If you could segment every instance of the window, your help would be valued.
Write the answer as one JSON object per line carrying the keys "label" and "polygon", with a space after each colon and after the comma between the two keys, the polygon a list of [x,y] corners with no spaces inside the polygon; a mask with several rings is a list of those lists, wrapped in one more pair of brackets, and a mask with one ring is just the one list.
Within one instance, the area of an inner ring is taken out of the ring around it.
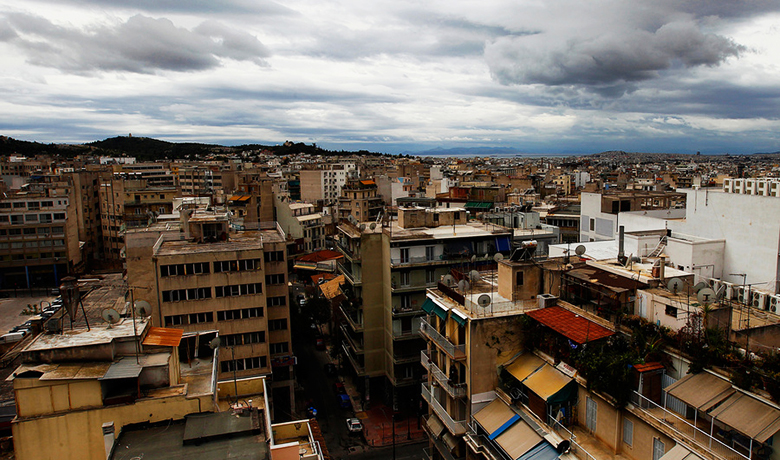
{"label": "window", "polygon": [[517,272],[516,273],[516,286],[522,286],[524,282],[524,273],[523,271],[519,271]]}
{"label": "window", "polygon": [[23,222],[23,215],[12,215],[10,216],[11,220],[11,224],[14,225],[21,225]]}
{"label": "window", "polygon": [[430,285],[435,283],[435,270],[431,269],[427,269],[426,272],[426,284]]}
{"label": "window", "polygon": [[597,424],[597,404],[594,400],[589,397],[586,397],[586,428],[592,432],[596,432]]}
{"label": "window", "polygon": [[589,227],[590,231],[594,231],[595,229],[595,220],[594,218],[590,218],[589,223]]}
{"label": "window", "polygon": [[213,322],[213,312],[205,312],[199,313],[189,314],[189,323],[192,324],[204,323],[209,322]]}
{"label": "window", "polygon": [[410,284],[410,272],[408,271],[402,271],[404,272],[400,272],[400,285],[403,286],[409,286]]}
{"label": "window", "polygon": [[663,442],[658,438],[653,438],[653,460],[660,460],[660,458],[664,456],[665,450],[665,446]]}
{"label": "window", "polygon": [[633,446],[633,422],[625,417],[623,420],[623,442],[629,446]]}
{"label": "window", "polygon": [[665,308],[665,314],[668,316],[672,317],[677,318],[678,313],[678,309],[675,307],[670,305],[666,305]]}
{"label": "window", "polygon": [[285,306],[286,304],[286,296],[279,296],[277,297],[271,297],[267,298],[267,306],[269,307],[280,306]]}
{"label": "window", "polygon": [[173,315],[171,316],[165,316],[165,325],[166,327],[171,326],[187,324],[186,319],[187,319],[186,315]]}
{"label": "window", "polygon": [[275,319],[277,320],[272,320],[268,322],[268,328],[270,331],[281,330],[286,330],[287,328],[287,319]]}
{"label": "window", "polygon": [[270,275],[266,275],[266,284],[270,285],[279,284],[284,284],[285,280],[284,281],[285,275],[283,274],[274,274]]}
{"label": "window", "polygon": [[433,246],[426,246],[425,250],[426,256],[426,261],[430,261],[434,260],[434,255],[435,247]]}
{"label": "window", "polygon": [[282,251],[270,251],[264,253],[264,258],[266,262],[284,261],[284,252]]}
{"label": "window", "polygon": [[265,343],[265,331],[257,331],[253,332],[245,333],[242,335],[244,344],[248,344]]}
{"label": "window", "polygon": [[408,295],[404,295],[400,297],[400,307],[402,310],[406,310],[411,309],[411,297]]}
{"label": "window", "polygon": [[277,354],[288,353],[289,349],[289,344],[286,342],[283,342],[279,343],[274,343],[270,344],[270,353],[273,354]]}
{"label": "window", "polygon": [[25,203],[23,202],[14,202],[13,204],[13,208],[16,209],[21,209],[25,208]]}
{"label": "window", "polygon": [[29,214],[25,215],[25,222],[31,223],[36,222],[38,222],[38,215],[36,214]]}
{"label": "window", "polygon": [[217,311],[217,321],[226,321],[252,318],[263,317],[263,307],[255,307],[251,308],[248,308],[231,310]]}
{"label": "window", "polygon": [[400,263],[408,263],[409,261],[409,249],[407,248],[401,248],[400,251]]}

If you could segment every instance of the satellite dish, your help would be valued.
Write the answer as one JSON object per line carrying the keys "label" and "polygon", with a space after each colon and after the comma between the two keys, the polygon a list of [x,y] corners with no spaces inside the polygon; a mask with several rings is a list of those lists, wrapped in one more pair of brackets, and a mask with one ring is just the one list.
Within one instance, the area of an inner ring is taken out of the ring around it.
{"label": "satellite dish", "polygon": [[366,225],[364,224],[360,224],[359,229],[361,232],[365,231],[366,227]]}
{"label": "satellite dish", "polygon": [[470,286],[469,282],[464,279],[464,280],[459,281],[458,286],[458,288],[462,294],[469,290]]}
{"label": "satellite dish", "polygon": [[474,254],[473,256],[472,254],[471,261],[473,263],[475,263],[477,258],[476,254]]}
{"label": "satellite dish", "polygon": [[135,307],[137,315],[141,317],[147,317],[151,315],[152,309],[150,303],[144,300],[135,301]]}
{"label": "satellite dish", "polygon": [[518,192],[519,194],[519,190],[516,186],[513,190],[513,193],[517,194]]}
{"label": "satellite dish", "polygon": [[487,294],[483,294],[479,296],[477,300],[477,304],[481,307],[485,308],[491,304],[492,302],[491,296]]}
{"label": "satellite dish", "polygon": [[583,245],[578,245],[575,249],[575,254],[578,256],[582,256],[586,251],[586,247]]}
{"label": "satellite dish", "polygon": [[493,258],[495,262],[499,262],[503,260],[504,258],[504,256],[500,253],[496,253]]}
{"label": "satellite dish", "polygon": [[471,270],[469,273],[469,277],[472,282],[480,281],[481,277],[480,273],[476,270]]}
{"label": "satellite dish", "polygon": [[374,222],[372,222],[369,226],[370,229],[373,230],[376,228],[376,223]]}
{"label": "satellite dish", "polygon": [[677,278],[672,278],[667,284],[667,286],[668,290],[675,294],[676,294],[681,291],[684,285],[683,281],[681,279]]}
{"label": "satellite dish", "polygon": [[114,323],[115,324],[119,322],[121,318],[120,314],[114,309],[110,308],[102,311],[102,317],[109,325],[110,329]]}
{"label": "satellite dish", "polygon": [[209,347],[213,350],[218,348],[219,347],[221,343],[221,339],[218,337],[213,338],[208,344]]}
{"label": "satellite dish", "polygon": [[454,284],[455,280],[455,278],[451,275],[447,274],[449,275],[445,275],[443,279],[443,283],[448,286],[452,286]]}
{"label": "satellite dish", "polygon": [[698,292],[703,289],[705,288],[709,288],[709,287],[708,283],[702,281],[693,286],[693,292]]}
{"label": "satellite dish", "polygon": [[708,304],[716,300],[716,294],[714,290],[708,287],[700,289],[697,294],[697,299],[700,303],[704,304]]}
{"label": "satellite dish", "polygon": [[726,291],[726,287],[727,286],[723,285],[719,287],[715,294],[715,300],[721,300],[723,297]]}

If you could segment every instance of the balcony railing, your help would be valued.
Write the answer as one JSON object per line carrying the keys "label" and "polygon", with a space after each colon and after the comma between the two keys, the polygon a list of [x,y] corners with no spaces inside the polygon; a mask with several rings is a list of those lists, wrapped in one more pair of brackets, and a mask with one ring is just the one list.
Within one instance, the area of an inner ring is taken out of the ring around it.
{"label": "balcony railing", "polygon": [[424,319],[421,319],[420,330],[421,333],[435,344],[453,359],[458,360],[465,359],[466,356],[465,351],[465,345],[455,345],[442,335]]}
{"label": "balcony railing", "polygon": [[[464,383],[454,383],[447,376],[435,363],[431,362],[427,365],[428,371],[443,389],[454,398],[458,398],[465,397],[467,393],[467,385]],[[427,359],[427,356],[423,355],[421,359]]]}
{"label": "balcony railing", "polygon": [[630,400],[636,410],[652,420],[665,429],[674,431],[678,435],[687,440],[692,447],[698,447],[700,451],[711,453],[714,457],[724,460],[747,460],[751,458],[739,452],[708,433],[691,424],[688,420],[675,413],[668,410],[634,391],[631,395]]}
{"label": "balcony railing", "polygon": [[431,359],[429,353],[425,350],[421,350],[420,355],[420,362],[425,369],[428,370],[430,369]]}
{"label": "balcony railing", "polygon": [[420,338],[419,329],[411,329],[409,330],[393,331],[393,340],[408,340],[418,338]]}
{"label": "balcony railing", "polygon": [[351,314],[342,307],[339,307],[343,315],[349,324],[353,331],[358,332],[362,332],[364,328],[363,324],[354,319]]}
{"label": "balcony railing", "polygon": [[394,364],[403,364],[417,362],[419,358],[418,352],[412,353],[393,353],[393,360]]}
{"label": "balcony railing", "polygon": [[345,256],[354,261],[359,261],[360,259],[360,255],[358,252],[357,254],[346,246],[340,243],[336,245],[338,246],[337,247]]}
{"label": "balcony railing", "polygon": [[353,338],[347,329],[346,325],[342,324],[341,327],[343,335],[355,354],[364,354],[364,348],[362,344]]}
{"label": "balcony railing", "polygon": [[426,402],[432,407],[434,411],[444,423],[448,430],[453,434],[459,436],[465,434],[466,430],[466,421],[455,421],[452,417],[436,398],[432,394],[426,383],[422,383],[422,395]]}
{"label": "balcony railing", "polygon": [[342,347],[345,355],[351,363],[355,371],[358,376],[365,376],[365,366],[359,363],[357,359],[350,353],[349,349],[345,343],[342,343]]}
{"label": "balcony railing", "polygon": [[355,275],[349,266],[340,262],[339,261],[338,265],[340,272],[346,276],[350,281],[353,285],[358,284],[362,282],[360,275]]}
{"label": "balcony railing", "polygon": [[504,456],[500,453],[494,444],[494,441],[489,440],[487,436],[477,434],[476,430],[473,426],[473,424],[469,424],[468,431],[464,437],[464,440],[469,447],[476,453],[480,453],[490,460],[503,460]]}

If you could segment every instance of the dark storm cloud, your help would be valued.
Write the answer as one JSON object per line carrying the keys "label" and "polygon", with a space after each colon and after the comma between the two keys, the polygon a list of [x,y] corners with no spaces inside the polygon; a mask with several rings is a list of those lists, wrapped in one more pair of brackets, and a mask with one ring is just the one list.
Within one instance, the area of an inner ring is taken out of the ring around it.
{"label": "dark storm cloud", "polygon": [[620,28],[587,37],[574,37],[562,40],[544,34],[527,37],[515,37],[499,38],[486,48],[485,57],[493,75],[501,84],[539,84],[551,86],[570,85],[583,85],[606,96],[619,96],[631,89],[630,84],[658,77],[660,72],[675,67],[716,66],[731,56],[738,56],[745,49],[726,37],[702,32],[693,22],[670,22],[653,31],[627,28]]}
{"label": "dark storm cloud", "polygon": [[252,62],[258,65],[266,65],[264,58],[270,54],[265,46],[253,36],[246,33],[233,30],[216,22],[208,21],[192,30],[177,27],[168,19],[156,19],[140,15],[133,16],[125,22],[82,29],[59,26],[43,18],[25,14],[8,14],[0,24],[0,39],[14,45],[22,50],[29,62],[36,65],[55,68],[65,72],[86,73],[97,71],[126,71],[138,73],[153,73],[159,70],[186,71],[198,71],[218,66],[221,58]]}

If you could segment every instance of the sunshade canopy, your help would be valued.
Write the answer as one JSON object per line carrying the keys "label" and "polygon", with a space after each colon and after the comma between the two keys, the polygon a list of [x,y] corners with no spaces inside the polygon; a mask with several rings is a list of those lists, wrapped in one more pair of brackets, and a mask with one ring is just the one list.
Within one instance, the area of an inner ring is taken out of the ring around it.
{"label": "sunshade canopy", "polygon": [[733,394],[735,391],[730,382],[707,372],[701,372],[697,374],[691,374],[683,378],[666,388],[668,394],[682,401],[688,405],[698,410],[707,411]]}

